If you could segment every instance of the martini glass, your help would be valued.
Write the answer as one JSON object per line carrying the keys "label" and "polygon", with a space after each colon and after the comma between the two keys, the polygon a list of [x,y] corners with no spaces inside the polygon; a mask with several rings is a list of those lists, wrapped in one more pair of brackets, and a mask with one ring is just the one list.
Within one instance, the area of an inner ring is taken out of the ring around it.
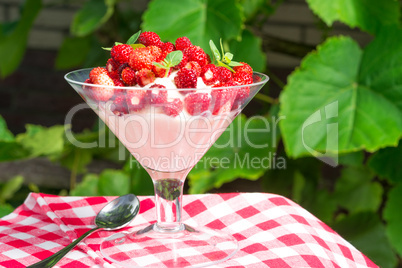
{"label": "martini glass", "polygon": [[[155,223],[137,226],[128,233],[118,233],[104,240],[100,246],[101,254],[110,261],[126,267],[203,267],[223,262],[235,254],[238,249],[237,239],[225,232],[204,227],[195,227],[182,223],[182,206],[183,186],[187,175],[221,134],[269,79],[266,75],[254,72],[253,77],[253,84],[220,88],[188,89],[137,88],[131,87],[111,87],[85,83],[91,69],[81,69],[66,74],[65,79],[98,115],[128,150],[150,175],[154,185],[156,216]],[[106,101],[100,101],[94,98],[96,92],[112,91],[115,95]],[[191,95],[193,97],[179,114],[180,102]],[[164,102],[158,101],[158,96],[164,95],[168,97]]]}

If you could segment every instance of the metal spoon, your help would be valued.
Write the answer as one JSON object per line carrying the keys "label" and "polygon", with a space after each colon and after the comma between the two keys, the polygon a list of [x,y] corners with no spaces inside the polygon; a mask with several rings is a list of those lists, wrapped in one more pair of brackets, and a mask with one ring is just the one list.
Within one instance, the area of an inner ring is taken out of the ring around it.
{"label": "metal spoon", "polygon": [[95,221],[96,227],[88,231],[64,248],[47,258],[32,265],[28,266],[28,268],[45,267],[52,267],[73,248],[82,240],[94,232],[101,229],[106,230],[116,230],[127,226],[138,213],[140,205],[138,198],[133,194],[128,194],[113,200],[103,207],[101,211],[96,215]]}

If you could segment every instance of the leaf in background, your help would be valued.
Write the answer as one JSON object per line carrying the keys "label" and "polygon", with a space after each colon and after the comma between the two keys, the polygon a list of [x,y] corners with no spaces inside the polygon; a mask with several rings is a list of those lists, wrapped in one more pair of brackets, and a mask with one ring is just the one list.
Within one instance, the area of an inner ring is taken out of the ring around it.
{"label": "leaf in background", "polygon": [[202,193],[213,188],[219,188],[222,184],[233,181],[238,178],[244,178],[254,180],[258,179],[266,170],[275,166],[283,165],[282,159],[275,159],[275,153],[278,140],[278,133],[274,134],[274,127],[271,121],[264,117],[255,117],[247,118],[243,115],[239,115],[219,138],[192,170],[189,175],[190,193]]}
{"label": "leaf in background", "polygon": [[98,190],[99,195],[112,196],[117,196],[124,195],[130,193],[130,179],[128,175],[123,171],[117,170],[106,169],[99,175],[99,179]]}
{"label": "leaf in background", "polygon": [[402,255],[402,230],[401,226],[402,220],[402,215],[401,211],[402,205],[402,184],[400,183],[395,187],[394,187],[389,191],[388,195],[388,199],[385,206],[383,215],[386,222],[387,222],[386,229],[387,234],[389,239],[393,246],[400,255]]}
{"label": "leaf in background", "polygon": [[314,13],[320,17],[329,27],[336,20],[343,22],[352,28],[357,27],[371,33],[377,33],[382,26],[387,25],[399,25],[400,11],[400,5],[399,1],[386,0],[382,1],[372,0],[324,0],[307,0],[307,2]]}
{"label": "leaf in background", "polygon": [[130,155],[129,159],[126,163],[123,169],[126,173],[130,175],[131,179],[131,192],[136,194],[137,195],[153,195],[154,193],[154,186],[152,180],[149,175],[146,171],[133,156]]}
{"label": "leaf in background", "polygon": [[372,181],[375,176],[364,167],[347,167],[342,170],[341,177],[336,181],[334,195],[336,196],[336,200],[340,206],[347,209],[351,213],[363,211],[377,211],[382,201],[383,188],[378,182]]}
{"label": "leaf in background", "polygon": [[0,217],[3,217],[13,212],[15,208],[13,207],[9,204],[0,204]]}
{"label": "leaf in background", "polygon": [[260,10],[265,8],[266,2],[270,2],[271,1],[259,0],[241,0],[240,3],[242,5],[245,18],[248,20],[254,17]]}
{"label": "leaf in background", "polygon": [[114,11],[115,0],[106,0],[102,1],[96,0],[90,0],[85,2],[83,6],[75,15],[72,22],[70,30],[74,35],[79,36],[85,36],[93,32],[108,20],[112,15]]}
{"label": "leaf in background", "polygon": [[[280,114],[287,118],[280,121],[280,125],[287,154],[292,157],[299,157],[305,155],[318,155],[325,152],[335,154],[352,152],[364,149],[370,152],[375,151],[382,147],[396,145],[402,134],[402,67],[402,47],[397,45],[402,43],[402,30],[398,35],[394,32],[389,32],[379,35],[363,52],[359,47],[356,42],[347,37],[334,37],[329,39],[315,51],[306,56],[303,60],[300,67],[288,77],[288,83],[280,98],[281,107]],[[381,78],[388,77],[384,72],[392,73],[394,79],[386,81]],[[381,50],[373,50],[386,42],[389,46],[383,46]],[[388,34],[393,34],[393,40]],[[385,70],[380,68],[387,66]]]}
{"label": "leaf in background", "polygon": [[343,237],[369,258],[376,264],[383,268],[393,268],[397,264],[397,260],[385,232],[385,228],[378,215],[374,212],[361,212],[355,214],[349,215],[332,225],[331,227]]}
{"label": "leaf in background", "polygon": [[402,152],[402,140],[400,140],[398,147],[389,147],[382,149],[377,152],[370,158],[368,163],[369,167],[375,171],[380,177],[387,178],[396,183],[398,182],[402,182],[402,170],[401,166]]}
{"label": "leaf in background", "polygon": [[[252,67],[254,71],[263,72],[266,68],[266,56],[262,50],[262,42],[261,38],[256,36],[252,34],[249,30],[245,29],[242,33],[241,40],[237,41],[238,40],[233,40],[229,42],[230,51],[235,55],[234,60],[241,62],[246,62]],[[249,52],[252,51],[252,53]]]}
{"label": "leaf in background", "polygon": [[80,66],[84,63],[90,50],[91,46],[91,37],[68,37],[64,39],[64,40],[58,52],[57,57],[55,63],[55,67],[58,69],[67,69],[75,67]]}
{"label": "leaf in background", "polygon": [[30,0],[25,2],[21,16],[20,20],[13,30],[14,31],[9,32],[0,39],[0,77],[5,77],[9,75],[16,70],[20,63],[24,55],[28,37],[30,29],[37,15],[42,7],[41,0]]}
{"label": "leaf in background", "polygon": [[14,137],[14,135],[8,130],[6,122],[2,116],[0,114],[0,141],[11,142],[15,140]]}
{"label": "leaf in background", "polygon": [[361,166],[363,165],[364,157],[364,153],[363,151],[359,151],[357,152],[353,152],[339,155],[339,164],[349,166],[357,166],[355,167]]}
{"label": "leaf in background", "polygon": [[99,180],[98,175],[94,174],[87,174],[82,180],[81,182],[77,184],[75,188],[68,193],[72,196],[97,196],[99,195],[98,190],[98,184]]}
{"label": "leaf in background", "polygon": [[7,200],[13,197],[16,192],[20,189],[24,181],[24,178],[21,176],[15,176],[3,184],[0,190],[0,203],[4,203]]}
{"label": "leaf in background", "polygon": [[74,145],[70,144],[66,144],[66,145],[59,159],[58,160],[62,166],[66,167],[70,170],[74,170],[75,175],[76,174],[80,174],[86,172],[86,166],[93,160],[92,153],[93,155],[92,150],[83,148],[75,147]]}
{"label": "leaf in background", "polygon": [[65,129],[64,126],[54,126],[47,128],[40,126],[27,124],[26,129],[28,130],[24,133],[17,135],[16,139],[24,148],[30,152],[31,157],[43,156],[47,156],[62,153],[64,146],[64,133]]}
{"label": "leaf in background", "polygon": [[172,0],[168,1],[164,0],[154,0],[149,3],[148,7],[143,16],[142,30],[147,31],[153,31],[158,33],[163,40],[175,41],[178,37],[187,36],[193,44],[200,46],[206,51],[209,47],[209,40],[213,40],[216,42],[221,38],[226,41],[238,38],[241,34],[243,22],[243,18],[240,5],[234,0]]}

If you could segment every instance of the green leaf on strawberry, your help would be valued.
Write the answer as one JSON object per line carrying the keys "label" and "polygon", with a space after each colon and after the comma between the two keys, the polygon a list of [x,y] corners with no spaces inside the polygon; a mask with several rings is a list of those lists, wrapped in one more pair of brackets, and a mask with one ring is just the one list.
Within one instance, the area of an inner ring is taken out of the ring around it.
{"label": "green leaf on strawberry", "polygon": [[130,45],[135,43],[139,37],[139,36],[141,33],[141,31],[138,31],[138,32],[134,34],[127,40],[126,44],[129,44]]}
{"label": "green leaf on strawberry", "polygon": [[178,50],[174,51],[173,51],[166,55],[165,59],[160,63],[156,62],[153,62],[154,65],[160,68],[166,69],[166,76],[165,74],[166,78],[169,72],[167,71],[172,67],[176,66],[177,65],[181,62],[183,58],[183,54],[182,51]]}
{"label": "green leaf on strawberry", "polygon": [[225,52],[223,48],[222,39],[220,39],[220,43],[222,54],[222,58],[219,51],[216,46],[212,40],[210,40],[209,44],[214,57],[216,61],[218,66],[221,66],[226,68],[233,72],[235,72],[231,67],[235,66],[239,66],[244,65],[240,63],[235,61],[232,61],[234,55],[233,54],[229,52]]}

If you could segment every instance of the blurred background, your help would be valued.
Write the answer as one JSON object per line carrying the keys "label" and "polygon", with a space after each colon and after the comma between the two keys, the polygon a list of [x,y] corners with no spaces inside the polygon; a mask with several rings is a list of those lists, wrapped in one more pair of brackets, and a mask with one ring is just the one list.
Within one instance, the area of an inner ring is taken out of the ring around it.
{"label": "blurred background", "polygon": [[[234,54],[234,60],[248,62],[255,70],[270,75],[270,80],[234,124],[241,129],[252,116],[261,116],[279,128],[277,136],[256,134],[250,137],[255,145],[271,142],[269,148],[256,149],[241,143],[219,150],[213,149],[204,157],[235,155],[269,158],[269,166],[240,168],[233,157],[230,168],[222,170],[212,165],[196,167],[190,174],[186,184],[186,193],[252,191],[276,193],[291,198],[337,231],[381,267],[402,267],[402,229],[400,225],[402,218],[402,173],[399,165],[402,160],[401,138],[402,134],[402,54],[401,1],[348,0],[344,1],[294,0],[271,1],[255,0],[138,0],[132,1],[104,0],[75,1],[31,0],[0,0],[0,214],[6,215],[23,202],[30,191],[64,195],[120,195],[130,192],[140,195],[153,194],[152,183],[145,171],[125,152],[125,159],[119,158],[119,146],[105,146],[89,149],[77,148],[66,139],[66,131],[73,133],[76,139],[85,142],[100,140],[119,143],[89,108],[74,116],[72,125],[65,126],[65,117],[69,110],[84,100],[64,81],[64,74],[73,69],[105,65],[109,55],[100,47],[110,47],[116,42],[124,42],[137,30],[157,32],[163,41],[174,41],[177,37],[186,36],[210,53],[207,42],[211,39],[218,43],[221,37],[226,49]],[[325,119],[325,108],[336,100],[338,110],[335,118],[313,125],[306,132],[306,142],[315,154],[305,148],[300,140],[303,123],[318,110]],[[325,124],[336,123],[338,141],[335,148],[326,142],[330,137]],[[230,135],[223,135],[219,142],[223,145]],[[323,155],[332,161],[321,160],[316,156]],[[265,127],[257,122],[253,125],[256,129]]]}

